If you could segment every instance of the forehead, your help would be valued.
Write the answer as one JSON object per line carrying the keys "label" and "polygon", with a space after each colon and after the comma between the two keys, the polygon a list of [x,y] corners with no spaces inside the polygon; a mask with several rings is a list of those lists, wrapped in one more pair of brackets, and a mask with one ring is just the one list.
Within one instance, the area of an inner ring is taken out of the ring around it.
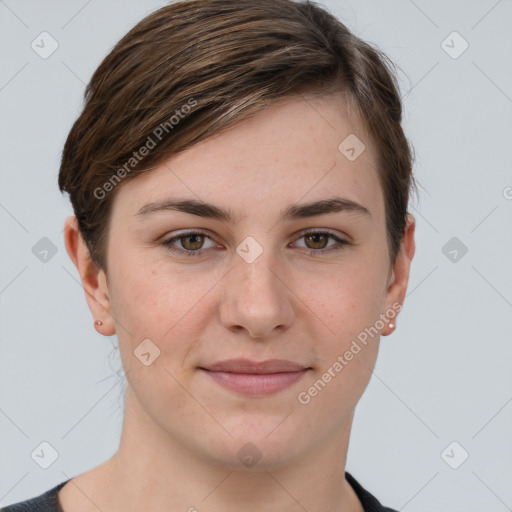
{"label": "forehead", "polygon": [[210,137],[124,184],[116,196],[114,209],[125,214],[135,215],[147,202],[154,202],[170,197],[185,197],[226,206],[233,212],[248,215],[252,208],[261,216],[263,207],[270,210],[273,203],[280,207],[303,200],[307,202],[337,195],[362,203],[376,215],[384,207],[377,174],[375,148],[357,114],[351,111],[343,93],[334,93],[323,97],[303,96],[278,102],[228,130]]}

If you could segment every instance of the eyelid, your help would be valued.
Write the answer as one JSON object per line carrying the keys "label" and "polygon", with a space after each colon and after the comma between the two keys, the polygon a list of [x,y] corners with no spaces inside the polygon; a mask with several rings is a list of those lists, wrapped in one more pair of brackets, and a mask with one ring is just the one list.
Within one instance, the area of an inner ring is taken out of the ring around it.
{"label": "eyelid", "polygon": [[[200,235],[211,240],[211,241],[216,243],[220,245],[215,239],[209,231],[201,228],[196,229],[187,229],[175,232],[170,237],[164,236],[160,243],[169,243],[173,241],[179,240],[180,238],[184,238],[190,235]],[[198,252],[204,249],[200,249],[196,251],[187,251],[190,252]]]}
{"label": "eyelid", "polygon": [[338,238],[343,239],[348,242],[350,241],[349,236],[341,232],[335,231],[328,228],[307,228],[300,231],[294,235],[294,239],[296,239],[306,235],[307,234],[316,234],[314,233],[323,234],[328,234],[334,237]]}

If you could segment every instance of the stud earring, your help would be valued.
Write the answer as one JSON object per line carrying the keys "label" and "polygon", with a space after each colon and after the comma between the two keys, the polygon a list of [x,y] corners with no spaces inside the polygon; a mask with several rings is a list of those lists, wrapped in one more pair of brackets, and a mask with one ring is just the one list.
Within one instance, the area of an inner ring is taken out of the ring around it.
{"label": "stud earring", "polygon": [[98,320],[94,322],[96,323],[94,324],[98,325],[102,325],[103,322],[100,320]]}
{"label": "stud earring", "polygon": [[391,322],[389,324],[389,328],[393,329],[395,326],[395,324]]}

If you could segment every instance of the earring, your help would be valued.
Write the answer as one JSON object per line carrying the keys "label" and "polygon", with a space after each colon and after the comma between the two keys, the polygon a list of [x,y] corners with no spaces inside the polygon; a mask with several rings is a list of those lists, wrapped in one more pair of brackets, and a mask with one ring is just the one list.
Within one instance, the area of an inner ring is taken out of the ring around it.
{"label": "earring", "polygon": [[98,320],[94,322],[96,323],[94,324],[98,325],[102,325],[103,322],[100,320]]}
{"label": "earring", "polygon": [[389,328],[393,329],[395,327],[394,323],[391,322],[387,325],[389,325]]}

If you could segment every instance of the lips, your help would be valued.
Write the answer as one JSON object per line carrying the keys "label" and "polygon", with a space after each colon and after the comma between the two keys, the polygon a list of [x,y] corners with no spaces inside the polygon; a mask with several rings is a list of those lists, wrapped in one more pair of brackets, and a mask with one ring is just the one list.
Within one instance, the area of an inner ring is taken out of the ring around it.
{"label": "lips", "polygon": [[201,367],[203,369],[211,371],[231,373],[250,374],[266,374],[290,372],[295,372],[307,369],[308,367],[293,362],[288,360],[274,359],[260,362],[252,361],[248,359],[232,359],[230,360],[222,361],[214,364]]}
{"label": "lips", "polygon": [[223,388],[253,397],[261,397],[273,394],[291,386],[302,378],[311,368],[286,360],[275,359],[259,362],[243,359],[233,359],[202,367],[199,369]]}

